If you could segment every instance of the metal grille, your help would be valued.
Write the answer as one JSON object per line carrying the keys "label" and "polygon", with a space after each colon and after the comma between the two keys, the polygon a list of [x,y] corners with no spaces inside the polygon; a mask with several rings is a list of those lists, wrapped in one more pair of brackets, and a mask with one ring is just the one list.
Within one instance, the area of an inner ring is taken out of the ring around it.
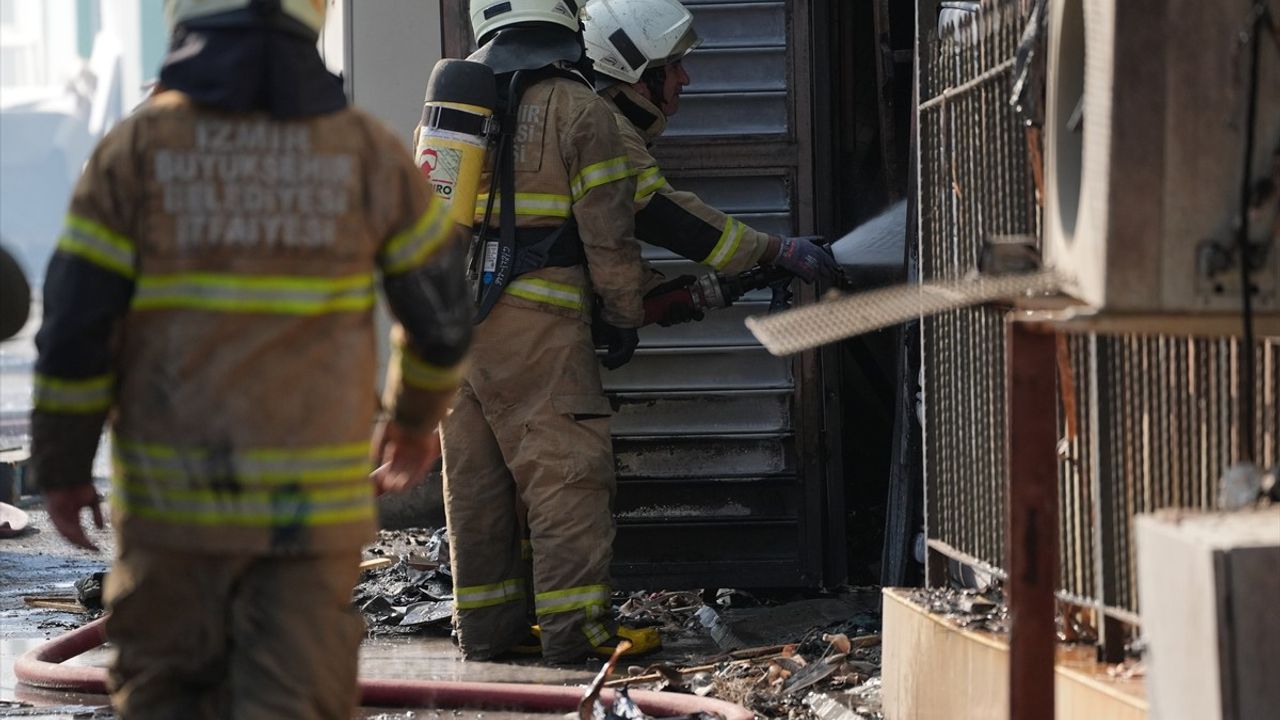
{"label": "metal grille", "polygon": [[[1100,601],[1107,607],[1137,613],[1133,515],[1168,507],[1210,509],[1216,506],[1219,479],[1224,469],[1242,457],[1238,378],[1241,344],[1238,340],[1155,336],[1076,336],[1062,340],[1071,361],[1062,390],[1064,429],[1062,472],[1062,589],[1070,595]],[[1263,468],[1280,462],[1280,392],[1277,388],[1280,339],[1255,344],[1257,374],[1253,396],[1257,399],[1254,445]]]}
{"label": "metal grille", "polygon": [[[1007,101],[1012,81],[1009,62],[1017,41],[1016,1],[985,4],[983,13],[970,17],[929,44],[928,61],[921,70],[920,146],[921,150],[921,278],[924,282],[957,280],[976,270],[983,239],[994,235],[1035,235],[1037,224],[1033,186],[1023,151],[1022,130]],[[1004,312],[988,306],[952,311],[922,320],[924,366],[926,505],[930,540],[997,568],[1004,560],[1005,437],[1004,416]]]}
{"label": "metal grille", "polygon": [[694,16],[694,26],[705,42],[684,60],[693,82],[682,96],[680,111],[670,119],[666,135],[670,137],[699,137],[735,135],[780,135],[787,131],[790,116],[787,60],[788,4],[777,0],[751,0],[732,2],[720,0],[684,0]]}
{"label": "metal grille", "polygon": [[[769,292],[756,292],[729,309],[709,313],[704,321],[667,328],[644,327],[637,356],[620,370],[604,373],[605,388],[619,409],[612,427],[618,474],[613,575],[618,586],[801,586],[821,583],[822,477],[803,447],[816,427],[804,390],[806,371],[799,363],[769,355],[746,330],[744,318],[768,311]],[[669,182],[761,231],[789,235],[806,226],[795,183],[803,168],[787,166],[799,150],[775,143],[772,154],[732,152],[733,143],[752,144],[762,136],[774,143],[788,142],[789,118],[805,116],[801,99],[793,91],[792,58],[802,43],[793,26],[804,22],[793,2],[688,0],[704,44],[685,60],[692,81],[656,150]],[[669,278],[708,270],[658,247],[645,246],[644,258]]]}
{"label": "metal grille", "polygon": [[[1136,622],[1137,607],[1133,516],[1163,507],[1213,508],[1221,473],[1243,455],[1238,389],[1241,347],[1238,340],[1159,336],[1062,335],[1059,340],[1058,366],[1059,388],[1060,594],[1065,598],[1106,609],[1113,616]],[[979,13],[931,38],[921,72],[920,138],[921,156],[921,274],[924,281],[955,279],[975,270],[981,240],[996,234],[1039,234],[1033,187],[1027,166],[1024,133],[1009,105],[1011,61],[1021,25],[1016,0],[988,0]],[[925,414],[926,514],[931,548],[953,557],[989,566],[998,573],[1005,560],[1005,485],[1004,310],[988,307],[955,311],[922,321]],[[1256,343],[1256,462],[1264,467],[1280,463],[1280,338]]]}

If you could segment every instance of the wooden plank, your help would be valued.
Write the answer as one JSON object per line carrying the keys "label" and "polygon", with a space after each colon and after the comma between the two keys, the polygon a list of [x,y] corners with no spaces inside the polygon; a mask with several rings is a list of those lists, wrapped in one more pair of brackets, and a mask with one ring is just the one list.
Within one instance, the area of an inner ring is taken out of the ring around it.
{"label": "wooden plank", "polygon": [[1054,656],[1056,641],[1056,583],[1058,576],[1058,542],[1057,425],[1055,375],[1057,354],[1055,333],[1036,325],[1011,321],[1007,327],[1007,355],[1006,382],[1008,402],[1006,432],[1009,469],[1006,536],[1008,579],[1006,589],[1010,615],[1010,663],[1009,708],[1011,720],[1051,720],[1054,716]]}
{"label": "wooden plank", "polygon": [[395,561],[391,558],[387,557],[379,557],[362,560],[359,565],[359,569],[362,571],[378,570],[393,565]]}

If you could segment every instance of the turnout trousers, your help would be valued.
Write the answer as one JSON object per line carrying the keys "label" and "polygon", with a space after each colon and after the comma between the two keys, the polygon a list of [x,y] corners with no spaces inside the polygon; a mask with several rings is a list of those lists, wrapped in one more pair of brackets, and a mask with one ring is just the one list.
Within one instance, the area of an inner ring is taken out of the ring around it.
{"label": "turnout trousers", "polygon": [[134,546],[121,539],[117,557],[106,579],[107,636],[119,651],[108,673],[113,703],[122,720],[188,718],[195,720],[267,719],[348,720],[358,703],[357,655],[365,624],[350,599],[359,575],[360,549],[311,555],[225,555]]}
{"label": "turnout trousers", "polygon": [[506,652],[530,635],[531,608],[541,626],[543,657],[554,662],[576,662],[613,635],[608,576],[614,530],[611,509],[614,487],[614,463],[609,428],[610,405],[604,395],[589,327],[582,320],[500,302],[475,332],[471,368],[443,425],[444,491],[456,601],[455,623],[461,650],[468,659],[487,659]]}

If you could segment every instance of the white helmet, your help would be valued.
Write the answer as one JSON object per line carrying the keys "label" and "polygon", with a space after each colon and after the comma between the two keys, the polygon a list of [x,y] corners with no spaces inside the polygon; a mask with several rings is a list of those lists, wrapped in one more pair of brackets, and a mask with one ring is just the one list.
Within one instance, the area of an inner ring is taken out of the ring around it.
{"label": "white helmet", "polygon": [[679,60],[702,42],[692,27],[693,15],[677,0],[590,0],[584,8],[584,40],[588,56],[593,60],[595,71],[627,83],[637,83],[646,70]]}
{"label": "white helmet", "polygon": [[470,13],[472,25],[477,44],[483,45],[487,37],[492,33],[503,28],[520,23],[539,22],[550,23],[564,27],[576,33],[580,28],[578,0],[470,0]]}
{"label": "white helmet", "polygon": [[[177,25],[197,20],[206,21],[211,25],[242,26],[251,22],[258,17],[259,10],[250,6],[259,5],[268,5],[260,0],[165,0],[165,17],[170,33]],[[327,4],[326,0],[277,0],[282,15],[298,22],[307,29],[318,35],[324,23]]]}

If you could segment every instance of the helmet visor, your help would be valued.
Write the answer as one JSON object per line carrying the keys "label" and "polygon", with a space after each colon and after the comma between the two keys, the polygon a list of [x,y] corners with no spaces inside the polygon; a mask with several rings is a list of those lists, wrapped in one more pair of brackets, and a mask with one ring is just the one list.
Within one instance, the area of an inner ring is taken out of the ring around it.
{"label": "helmet visor", "polygon": [[701,45],[702,40],[698,35],[695,29],[691,25],[677,43],[673,46],[672,51],[667,57],[652,64],[657,65],[664,65],[677,62],[681,60],[689,53]]}

